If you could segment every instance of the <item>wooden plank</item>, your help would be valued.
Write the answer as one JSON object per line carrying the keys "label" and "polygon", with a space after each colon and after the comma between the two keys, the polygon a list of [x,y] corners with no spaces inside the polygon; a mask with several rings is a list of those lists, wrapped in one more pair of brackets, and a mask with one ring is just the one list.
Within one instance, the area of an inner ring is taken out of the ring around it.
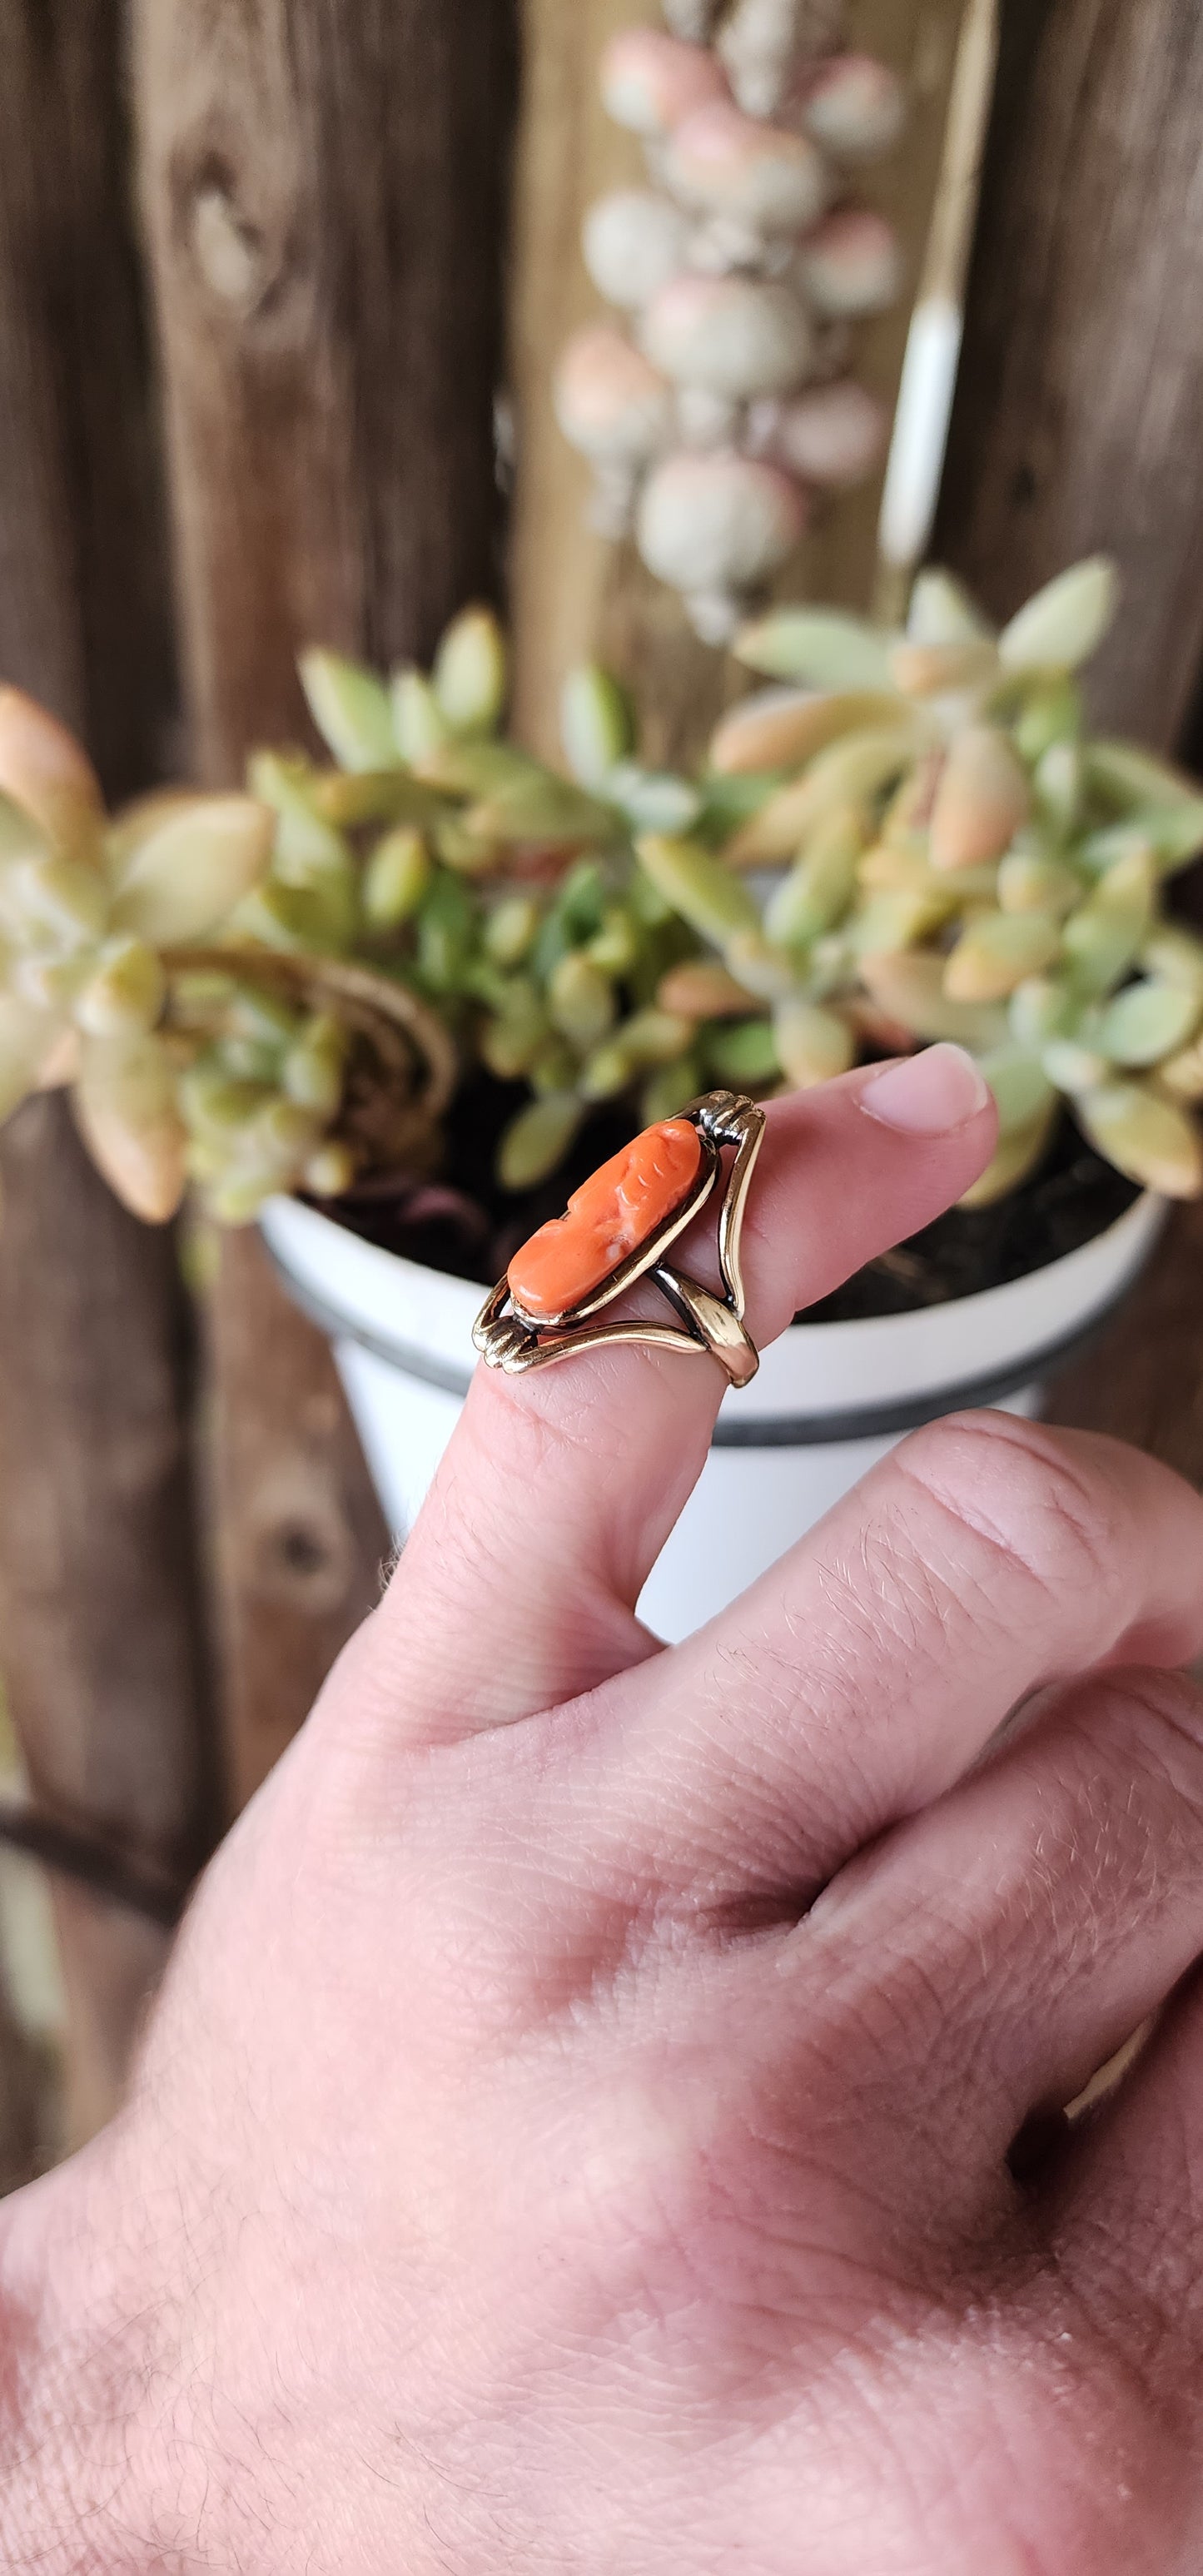
{"label": "wooden plank", "polygon": [[324,1337],[286,1300],[255,1232],[228,1237],[211,1306],[211,1360],[217,1410],[213,1436],[212,1529],[224,1680],[228,1786],[232,1808],[242,1807],[294,1734],[346,1638],[376,1603],[390,1541]]}
{"label": "wooden plank", "polygon": [[1124,614],[1092,677],[1099,719],[1169,746],[1185,722],[1203,652],[1203,492],[1198,471],[1198,425],[1203,402],[1203,244],[1199,138],[1203,123],[1203,14],[1174,0],[1007,0],[960,379],[937,533],[937,553],[958,566],[996,613],[1009,613],[1031,586],[1074,557],[1101,547],[1116,556],[1125,580]]}
{"label": "wooden plank", "polygon": [[[1123,616],[1090,681],[1098,719],[1166,747],[1175,745],[1195,698],[1203,644],[1203,488],[1198,471],[1198,423],[1203,397],[1203,234],[1199,222],[1203,77],[1203,16],[1170,0],[1007,0],[970,293],[968,325],[937,532],[937,550],[1000,616],[1068,559],[1100,547],[1117,555],[1126,584]],[[1203,1484],[1203,1215],[1176,1211],[1145,1281],[1098,1349],[1054,1389],[1050,1418],[1114,1432],[1145,1446]]]}
{"label": "wooden plank", "polygon": [[1203,1279],[1203,1204],[1173,1211],[1164,1236],[1144,1278],[1099,1346],[1059,1380],[1048,1411],[1049,1420],[1108,1432],[1156,1454],[1197,1485],[1203,1485],[1203,1331],[1200,1284]]}
{"label": "wooden plank", "polygon": [[[117,1207],[85,1161],[62,1102],[45,1099],[23,1109],[0,1144],[5,1207],[0,1242],[0,1657],[33,1791],[51,1815],[110,1837],[184,1883],[212,1840],[214,1809],[190,1517],[188,1315],[171,1236],[144,1229]],[[112,792],[125,792],[159,774],[174,705],[156,460],[124,164],[118,0],[5,0],[0,148],[0,672],[34,690],[84,734]],[[70,2009],[68,2134],[83,2137],[113,2108],[142,2002],[165,1957],[165,1932],[60,1881],[55,1902]]]}
{"label": "wooden plank", "polygon": [[[198,767],[210,781],[235,777],[251,740],[304,733],[294,655],[314,639],[380,658],[426,655],[455,607],[497,586],[501,518],[493,457],[493,402],[500,366],[505,167],[514,76],[514,30],[505,0],[220,0],[134,0],[134,67],[142,185],[163,363],[188,704]],[[242,1795],[301,1720],[339,1645],[374,1599],[386,1538],[323,1340],[286,1304],[253,1240],[228,1245],[213,1306],[219,1547],[231,1765]]]}
{"label": "wooden plank", "polygon": [[[577,661],[600,654],[636,686],[649,758],[673,760],[694,756],[723,705],[745,684],[729,660],[695,641],[677,597],[645,573],[631,545],[613,546],[589,529],[589,470],[561,436],[551,403],[555,365],[571,330],[607,311],[585,272],[579,246],[583,213],[598,194],[644,176],[636,139],[609,123],[597,95],[597,68],[604,45],[615,29],[648,19],[645,0],[525,0],[524,88],[517,160],[511,354],[518,457],[512,576],[518,729],[547,758],[558,756],[557,706],[563,675]],[[897,65],[909,79],[911,110],[905,145],[889,161],[866,172],[860,193],[897,222],[916,284],[936,183],[962,0],[854,0],[848,14],[852,40]],[[874,585],[880,479],[826,509],[778,585],[783,595],[833,598],[866,608]],[[909,310],[905,297],[898,309],[857,333],[856,372],[891,403],[896,393]]]}

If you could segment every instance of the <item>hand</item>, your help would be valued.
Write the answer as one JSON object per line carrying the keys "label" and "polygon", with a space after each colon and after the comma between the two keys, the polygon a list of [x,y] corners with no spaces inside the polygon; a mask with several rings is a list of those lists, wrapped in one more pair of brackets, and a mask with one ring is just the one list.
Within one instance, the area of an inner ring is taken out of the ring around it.
{"label": "hand", "polygon": [[[729,1612],[672,1652],[639,1627],[632,1605],[703,1461],[722,1380],[710,1362],[622,1349],[514,1383],[478,1372],[460,1431],[385,1601],[340,1661],[306,1729],[214,1862],[185,1925],[125,2116],[80,2159],[8,2205],[0,2248],[7,2332],[3,2561],[7,2568],[372,2576],[1058,2576],[1186,2576],[1203,2564],[1203,2000],[1189,1973],[1203,1945],[1203,1703],[1173,1668],[1203,1647],[1203,1506],[1164,1469],[1108,1443],[980,1414],[918,1433]],[[989,1154],[993,1123],[961,1060],[946,1054],[774,1105],[745,1240],[756,1339],[960,1193]],[[1071,2129],[1054,2115],[1169,1996],[1158,2030],[1117,2092]]]}

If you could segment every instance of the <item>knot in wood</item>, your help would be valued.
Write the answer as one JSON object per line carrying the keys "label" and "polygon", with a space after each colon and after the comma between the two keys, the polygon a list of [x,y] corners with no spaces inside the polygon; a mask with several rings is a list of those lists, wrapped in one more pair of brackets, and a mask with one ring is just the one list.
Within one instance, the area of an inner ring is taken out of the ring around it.
{"label": "knot in wood", "polygon": [[237,314],[248,315],[259,305],[271,284],[275,267],[262,232],[241,213],[227,186],[212,173],[195,187],[192,197],[190,231],[193,252],[203,279],[215,297]]}
{"label": "knot in wood", "polygon": [[353,1573],[352,1545],[346,1523],[318,1462],[300,1452],[290,1458],[278,1460],[261,1480],[251,1502],[243,1528],[244,1570],[253,1592],[308,1617],[324,1616],[338,1609],[348,1595]]}

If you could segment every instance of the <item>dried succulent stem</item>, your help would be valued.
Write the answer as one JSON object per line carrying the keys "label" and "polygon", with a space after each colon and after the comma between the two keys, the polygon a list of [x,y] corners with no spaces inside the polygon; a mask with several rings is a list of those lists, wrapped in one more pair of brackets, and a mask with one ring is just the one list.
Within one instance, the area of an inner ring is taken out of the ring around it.
{"label": "dried succulent stem", "polygon": [[432,1121],[442,1117],[455,1093],[461,1065],[453,1039],[433,1008],[404,985],[369,968],[343,959],[246,947],[226,946],[163,952],[163,963],[168,974],[208,972],[242,978],[252,985],[290,996],[310,1009],[349,1008],[398,1030],[408,1039],[420,1077],[415,1103]]}

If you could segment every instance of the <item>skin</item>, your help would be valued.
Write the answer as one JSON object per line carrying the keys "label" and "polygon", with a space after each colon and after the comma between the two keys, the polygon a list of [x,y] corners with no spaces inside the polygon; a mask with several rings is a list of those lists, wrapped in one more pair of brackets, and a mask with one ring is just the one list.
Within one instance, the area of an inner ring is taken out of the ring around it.
{"label": "skin", "polygon": [[[120,2121],[0,2216],[0,2558],[6,2570],[420,2576],[1188,2576],[1203,2563],[1203,1989],[1203,1699],[1178,1670],[1203,1650],[1203,1505],[1165,1470],[1112,1444],[983,1414],[920,1431],[746,1596],[679,1649],[662,1651],[633,1615],[642,1580],[701,1466],[722,1383],[712,1363],[622,1349],[517,1383],[479,1372],[459,1434],[386,1598],[338,1664],[304,1732],[229,1838],[192,1906]],[[958,1195],[990,1154],[990,1111],[923,1138],[868,1114],[865,1073],[775,1106],[748,1227],[749,1323],[757,1338]],[[1117,2089],[1069,2126],[1060,2115],[1106,2058],[1162,2005],[1157,2028]]]}

